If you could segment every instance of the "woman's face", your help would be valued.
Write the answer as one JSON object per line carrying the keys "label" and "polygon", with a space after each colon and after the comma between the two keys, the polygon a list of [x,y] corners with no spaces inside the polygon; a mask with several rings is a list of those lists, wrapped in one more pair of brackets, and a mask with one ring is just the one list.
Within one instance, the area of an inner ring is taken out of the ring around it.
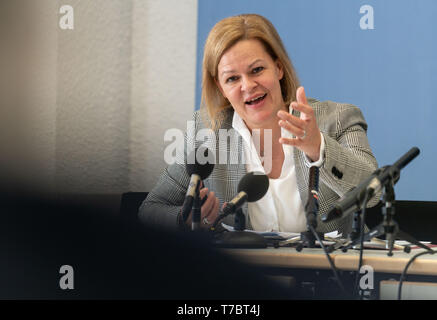
{"label": "woman's face", "polygon": [[285,109],[285,105],[282,97],[280,82],[283,76],[283,71],[282,66],[278,61],[274,61],[271,56],[267,53],[262,43],[257,39],[239,41],[224,53],[218,65],[218,79],[217,84],[223,94],[229,101],[234,109],[245,122],[247,126],[250,130],[258,128],[272,128],[278,124],[277,112],[281,109]]}

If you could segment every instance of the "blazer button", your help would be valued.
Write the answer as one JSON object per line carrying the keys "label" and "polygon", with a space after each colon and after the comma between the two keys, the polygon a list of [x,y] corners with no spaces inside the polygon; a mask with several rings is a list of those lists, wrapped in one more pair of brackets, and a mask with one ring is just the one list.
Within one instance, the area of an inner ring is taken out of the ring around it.
{"label": "blazer button", "polygon": [[334,166],[333,168],[332,166],[332,172],[337,178],[342,179],[343,175],[344,174],[340,171]]}

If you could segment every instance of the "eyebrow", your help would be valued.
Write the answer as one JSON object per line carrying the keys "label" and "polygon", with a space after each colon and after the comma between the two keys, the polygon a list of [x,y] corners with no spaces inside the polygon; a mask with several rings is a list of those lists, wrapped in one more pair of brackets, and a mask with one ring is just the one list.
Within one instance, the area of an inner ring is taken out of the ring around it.
{"label": "eyebrow", "polygon": [[[248,68],[249,70],[252,66],[261,61],[264,61],[260,58],[258,59],[257,59],[248,66]],[[222,72],[221,75],[225,74],[226,73],[232,73],[236,71],[233,70],[226,70]]]}

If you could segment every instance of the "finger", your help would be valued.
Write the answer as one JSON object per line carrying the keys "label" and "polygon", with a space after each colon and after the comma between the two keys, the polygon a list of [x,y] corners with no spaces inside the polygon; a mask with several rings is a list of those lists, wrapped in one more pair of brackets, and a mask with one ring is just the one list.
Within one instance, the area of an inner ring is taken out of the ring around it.
{"label": "finger", "polygon": [[298,103],[296,102],[292,102],[291,105],[293,109],[300,112],[300,118],[305,121],[306,120],[313,118],[314,114],[314,112],[313,108],[306,104]]}
{"label": "finger", "polygon": [[219,199],[216,197],[215,196],[214,204],[210,212],[205,214],[206,215],[202,216],[202,227],[209,228],[216,220],[218,216],[219,206]]}
{"label": "finger", "polygon": [[201,199],[201,208],[204,205],[208,198],[208,188],[204,188],[199,191],[199,195]]}
{"label": "finger", "polygon": [[202,207],[201,212],[202,210],[202,217],[207,216],[210,212],[214,205],[215,199],[214,192],[210,192],[208,196],[208,198],[205,202],[205,203]]}
{"label": "finger", "polygon": [[313,115],[313,109],[309,106],[305,104],[294,102],[292,102],[291,106],[292,108],[300,113],[300,119],[304,121],[307,121],[311,119]]}
{"label": "finger", "polygon": [[203,200],[206,195],[207,197],[208,192],[208,188],[202,188],[201,190],[200,188],[199,195],[202,200]]}
{"label": "finger", "polygon": [[221,210],[225,210],[224,209],[228,203],[229,202],[224,202],[222,206]]}
{"label": "finger", "polygon": [[219,206],[220,206],[218,197],[217,199],[216,197],[215,200],[214,205],[209,215],[207,216],[209,221],[213,221],[217,218],[219,210]]}
{"label": "finger", "polygon": [[282,120],[290,122],[290,123],[299,128],[303,129],[306,127],[307,123],[307,121],[301,119],[288,113],[283,111],[279,111],[278,114],[279,118]]}
{"label": "finger", "polygon": [[304,140],[297,138],[287,138],[282,137],[278,139],[281,144],[291,145],[292,146],[298,147],[302,145],[302,141]]}
{"label": "finger", "polygon": [[202,200],[201,198],[201,205],[202,207],[208,198],[207,194]]}
{"label": "finger", "polygon": [[296,94],[297,102],[300,103],[307,105],[308,104],[304,88],[303,86],[300,86],[297,90]]}
{"label": "finger", "polygon": [[305,134],[305,130],[302,128],[297,127],[289,122],[288,121],[280,120],[279,123],[279,125],[283,128],[287,130],[297,137],[303,137]]}
{"label": "finger", "polygon": [[211,213],[207,218],[210,223],[213,224],[217,219],[219,215],[219,211],[220,203],[218,198],[216,198],[216,201]]}

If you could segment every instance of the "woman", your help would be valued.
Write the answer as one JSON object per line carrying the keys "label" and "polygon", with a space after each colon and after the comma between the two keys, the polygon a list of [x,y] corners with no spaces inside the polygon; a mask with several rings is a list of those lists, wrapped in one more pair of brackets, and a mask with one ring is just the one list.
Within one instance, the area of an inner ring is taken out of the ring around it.
{"label": "woman", "polygon": [[[226,152],[230,158],[241,157],[252,160],[247,163],[217,163],[211,175],[203,181],[204,185],[200,192],[202,198],[207,197],[201,211],[203,227],[207,228],[216,218],[225,201],[229,201],[236,195],[238,182],[248,171],[262,171],[268,175],[270,184],[267,194],[259,201],[245,205],[243,211],[247,218],[247,227],[262,231],[300,232],[307,230],[304,206],[307,200],[309,167],[316,165],[320,170],[319,191],[320,215],[328,211],[333,203],[377,168],[377,163],[370,149],[366,135],[367,125],[359,109],[355,106],[327,101],[323,102],[307,98],[304,88],[300,86],[295,72],[280,38],[272,24],[262,16],[251,14],[226,18],[216,24],[208,35],[204,50],[201,111],[194,113],[196,132],[205,128],[213,129],[216,137],[220,136],[219,130],[235,130],[241,139],[225,149],[219,140],[211,145],[217,154]],[[140,209],[140,218],[144,221],[176,226],[180,210],[190,180],[185,171],[185,167],[182,163],[170,165],[161,176],[158,183]],[[318,232],[337,230],[344,233],[350,231],[351,217],[325,224],[319,221]],[[379,200],[376,196],[368,205],[374,205]],[[233,218],[229,217],[224,222],[232,225]]]}

